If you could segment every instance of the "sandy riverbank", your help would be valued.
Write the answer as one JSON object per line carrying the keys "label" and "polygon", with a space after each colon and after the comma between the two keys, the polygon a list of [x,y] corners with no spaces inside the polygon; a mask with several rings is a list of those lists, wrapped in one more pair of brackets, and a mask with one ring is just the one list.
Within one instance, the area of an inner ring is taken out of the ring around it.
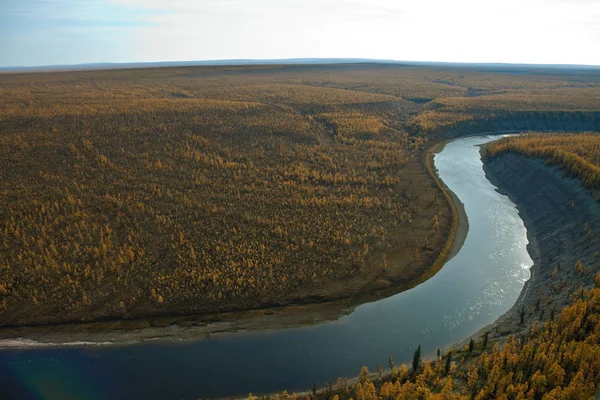
{"label": "sandy riverbank", "polygon": [[449,189],[439,177],[438,172],[433,164],[433,159],[434,155],[440,153],[448,142],[446,141],[439,143],[430,150],[430,155],[428,159],[430,173],[434,178],[438,186],[442,189],[453,216],[453,220],[456,225],[452,227],[455,231],[449,236],[448,243],[452,243],[444,263],[448,262],[451,259],[460,251],[467,237],[469,226],[468,218],[463,203],[453,191]]}

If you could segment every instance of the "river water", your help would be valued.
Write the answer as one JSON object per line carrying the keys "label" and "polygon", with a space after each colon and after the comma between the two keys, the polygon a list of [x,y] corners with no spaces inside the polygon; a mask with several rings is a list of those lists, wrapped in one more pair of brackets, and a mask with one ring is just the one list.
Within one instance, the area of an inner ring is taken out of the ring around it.
{"label": "river water", "polygon": [[387,366],[388,355],[401,362],[408,362],[419,344],[426,355],[463,339],[496,319],[514,304],[529,274],[532,261],[526,250],[526,231],[514,204],[506,197],[497,193],[483,173],[478,146],[498,137],[469,137],[452,140],[434,160],[440,177],[464,204],[469,223],[469,231],[463,247],[433,278],[410,290],[375,302],[361,305],[348,315],[335,321],[313,326],[262,332],[242,332],[223,334],[196,341],[160,341],[118,346],[54,348],[0,351],[0,399],[193,399],[264,393],[283,390],[298,391],[309,389],[314,381],[318,387],[339,377],[356,376],[364,364],[373,372],[377,365]]}

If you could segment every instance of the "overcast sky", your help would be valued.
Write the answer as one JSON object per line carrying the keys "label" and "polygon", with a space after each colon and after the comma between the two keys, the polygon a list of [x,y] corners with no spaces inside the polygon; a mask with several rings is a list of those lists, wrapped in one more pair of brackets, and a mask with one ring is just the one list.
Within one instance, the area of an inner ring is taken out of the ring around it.
{"label": "overcast sky", "polygon": [[253,59],[321,57],[367,58],[426,61],[589,64],[600,65],[600,0],[259,0],[0,0],[0,66],[25,66],[103,62],[175,61],[249,58]]}

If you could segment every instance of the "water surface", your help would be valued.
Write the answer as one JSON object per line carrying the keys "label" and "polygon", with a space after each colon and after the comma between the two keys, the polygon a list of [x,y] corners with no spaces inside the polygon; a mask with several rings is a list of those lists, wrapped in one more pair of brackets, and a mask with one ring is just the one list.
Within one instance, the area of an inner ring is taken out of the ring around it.
{"label": "water surface", "polygon": [[314,382],[320,386],[341,376],[356,376],[364,364],[374,371],[378,364],[387,365],[388,355],[399,361],[409,361],[416,347],[421,344],[426,355],[462,339],[496,319],[514,304],[529,273],[532,261],[526,250],[526,231],[514,204],[506,197],[497,193],[483,173],[478,146],[498,137],[471,137],[452,140],[434,160],[441,178],[464,204],[469,223],[469,231],[462,250],[430,280],[410,290],[385,299],[359,306],[352,313],[337,320],[314,326],[263,332],[241,332],[218,335],[206,340],[150,342],[124,346],[85,348],[56,348],[0,351],[0,399],[190,399],[263,393],[284,390],[292,391],[307,390]]}

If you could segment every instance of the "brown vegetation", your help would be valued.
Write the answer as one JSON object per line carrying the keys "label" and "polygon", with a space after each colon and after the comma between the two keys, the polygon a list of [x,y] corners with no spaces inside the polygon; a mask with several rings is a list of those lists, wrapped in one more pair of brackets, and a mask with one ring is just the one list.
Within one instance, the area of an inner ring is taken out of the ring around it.
{"label": "brown vegetation", "polygon": [[425,147],[444,130],[477,129],[479,121],[496,120],[509,112],[512,119],[543,111],[589,124],[600,109],[597,103],[598,79],[592,72],[546,74],[535,71],[521,75],[475,70],[363,65],[339,66],[296,66],[208,67],[0,75],[0,325],[32,324],[162,314],[210,312],[341,298],[386,287],[404,288],[431,274],[430,266],[444,248],[453,223],[447,202],[424,167]]}
{"label": "brown vegetation", "polygon": [[[0,210],[0,324],[31,324],[112,317],[216,311],[350,296],[354,293],[418,279],[444,246],[451,222],[446,203],[422,165],[421,141],[397,131],[397,122],[387,115],[406,101],[392,96],[337,89],[261,82],[204,77],[205,69],[168,71],[120,71],[3,77],[0,150],[2,154],[0,196],[8,200]],[[178,76],[183,72],[201,74],[197,79]]]}

